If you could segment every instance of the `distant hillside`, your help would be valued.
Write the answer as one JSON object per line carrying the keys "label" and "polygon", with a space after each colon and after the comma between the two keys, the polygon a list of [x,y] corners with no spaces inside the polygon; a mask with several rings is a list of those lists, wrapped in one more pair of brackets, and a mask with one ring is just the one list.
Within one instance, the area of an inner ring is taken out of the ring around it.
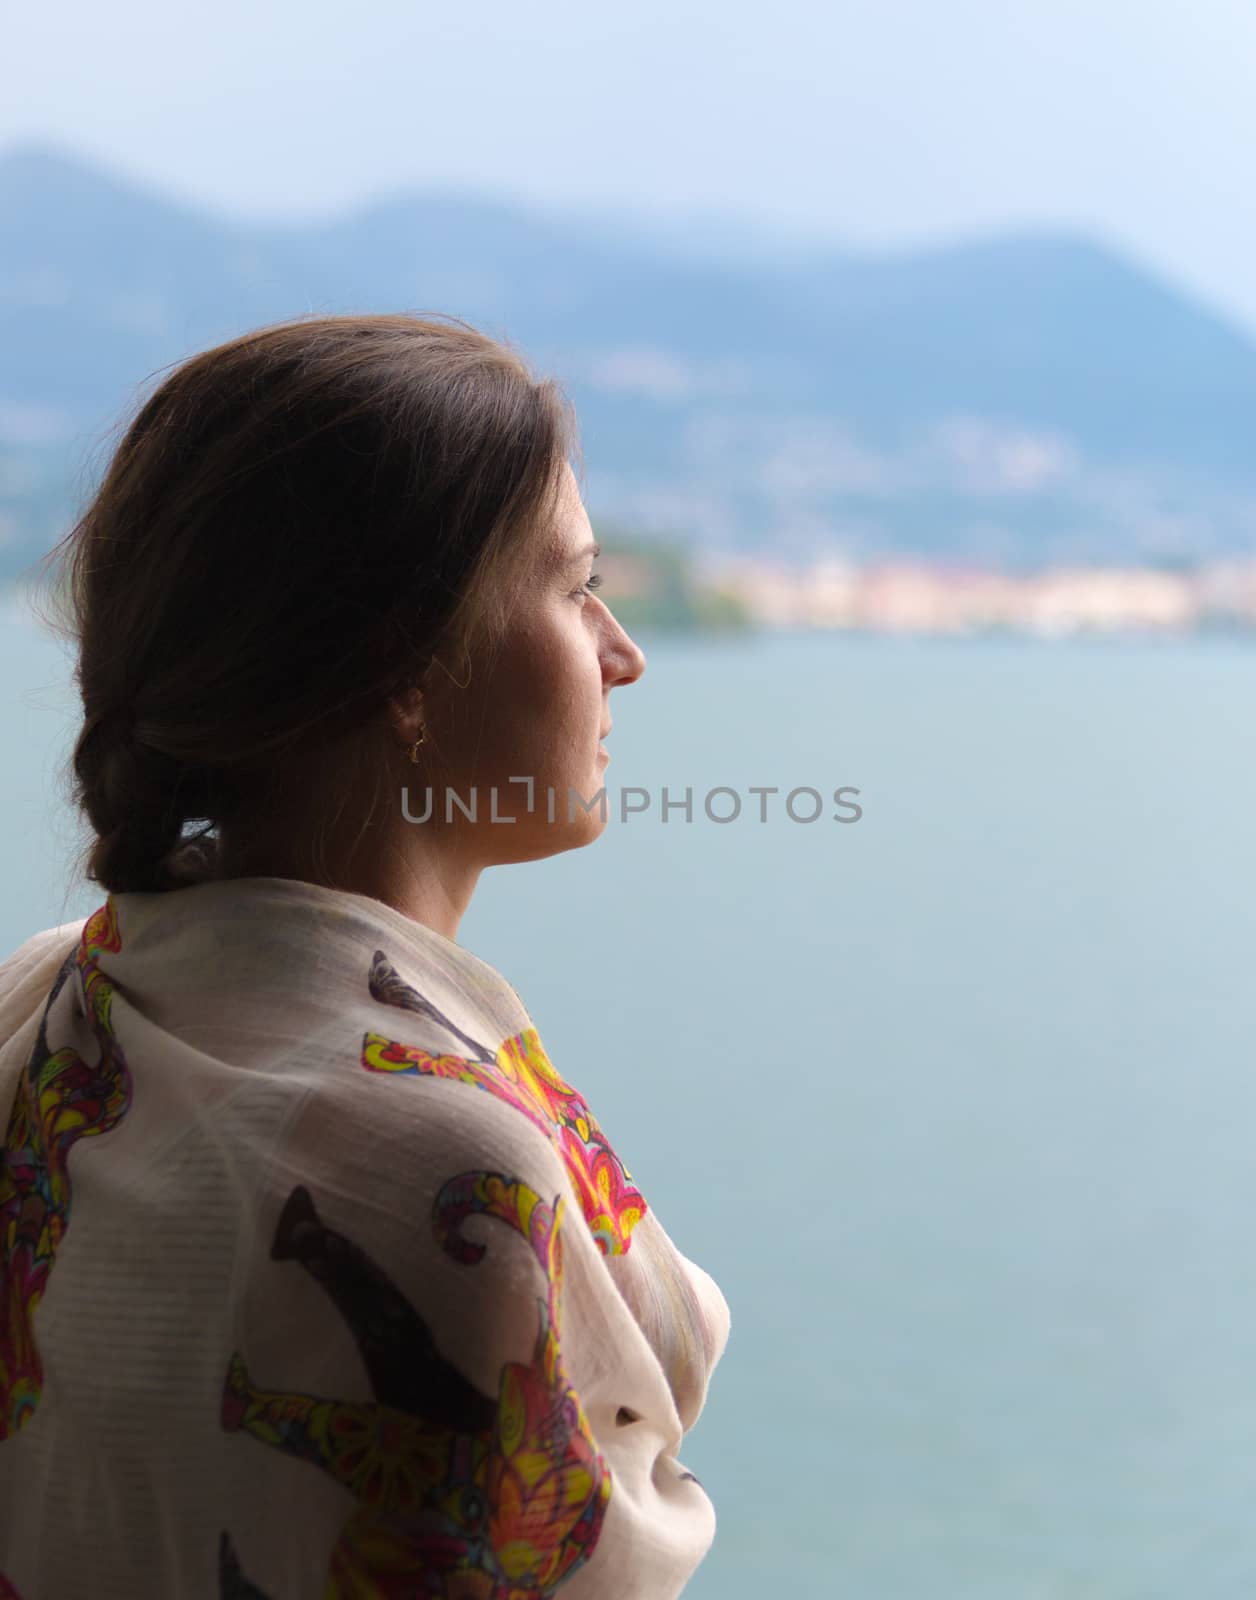
{"label": "distant hillside", "polygon": [[604,551],[596,563],[604,584],[600,591],[618,619],[628,630],[738,632],[755,626],[749,607],[732,589],[699,576],[684,551],[669,543],[647,540],[599,519],[595,531]]}
{"label": "distant hillside", "polygon": [[89,484],[112,429],[166,364],[253,325],[309,311],[450,311],[511,339],[562,381],[581,412],[590,510],[640,531],[710,549],[875,556],[896,552],[1031,564],[1053,559],[1185,559],[1252,546],[1256,535],[1256,347],[1243,333],[1095,241],[1066,235],[998,238],[911,254],[882,255],[734,252],[723,265],[631,220],[581,222],[438,191],[399,195],[322,226],[265,228],[226,220],[132,186],[55,148],[19,147],[0,159],[0,570],[14,571],[47,546]]}

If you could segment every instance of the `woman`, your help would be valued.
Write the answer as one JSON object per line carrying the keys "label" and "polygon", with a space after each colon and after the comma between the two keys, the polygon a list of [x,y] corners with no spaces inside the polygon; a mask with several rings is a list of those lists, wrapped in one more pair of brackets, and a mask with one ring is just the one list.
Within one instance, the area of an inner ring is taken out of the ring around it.
{"label": "woman", "polygon": [[[711,1501],[676,1456],[728,1336],[728,1309],[711,1279],[675,1249],[579,1093],[556,1074],[517,995],[498,974],[454,942],[481,871],[587,844],[599,834],[610,691],[640,677],[644,657],[595,594],[594,545],[573,470],[571,413],[553,383],[535,381],[516,352],[453,319],[372,316],[305,319],[257,331],[186,362],[149,397],[122,439],[98,493],[59,551],[85,716],[72,758],[74,793],[93,829],[84,871],[106,894],[93,916],[37,934],[0,968],[0,1244],[0,1595],[45,1600],[202,1596],[668,1597],[679,1593],[715,1532]],[[606,908],[590,904],[589,936],[606,929]]]}

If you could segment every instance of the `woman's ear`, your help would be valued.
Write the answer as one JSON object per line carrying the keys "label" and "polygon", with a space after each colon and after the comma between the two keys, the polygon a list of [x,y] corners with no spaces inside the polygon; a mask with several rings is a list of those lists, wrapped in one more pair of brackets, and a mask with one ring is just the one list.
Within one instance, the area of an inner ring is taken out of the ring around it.
{"label": "woman's ear", "polygon": [[387,707],[389,723],[402,742],[408,746],[418,739],[423,730],[424,718],[424,699],[422,691],[417,685],[411,684],[394,691],[388,698]]}

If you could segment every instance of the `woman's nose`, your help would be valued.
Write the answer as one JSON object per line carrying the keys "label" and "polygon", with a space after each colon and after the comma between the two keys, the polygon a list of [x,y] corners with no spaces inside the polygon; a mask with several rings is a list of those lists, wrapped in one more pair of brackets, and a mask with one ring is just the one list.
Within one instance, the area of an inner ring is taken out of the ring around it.
{"label": "woman's nose", "polygon": [[634,640],[618,623],[614,622],[615,637],[611,640],[608,658],[604,662],[604,674],[608,684],[621,686],[637,681],[645,671],[646,661],[644,653]]}

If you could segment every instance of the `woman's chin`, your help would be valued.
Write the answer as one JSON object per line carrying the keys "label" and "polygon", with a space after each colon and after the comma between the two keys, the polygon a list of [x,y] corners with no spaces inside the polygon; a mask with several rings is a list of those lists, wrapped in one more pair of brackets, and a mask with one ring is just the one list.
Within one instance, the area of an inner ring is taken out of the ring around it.
{"label": "woman's chin", "polygon": [[532,814],[520,806],[514,826],[490,828],[490,832],[503,860],[533,860],[579,848],[595,841],[605,830],[610,819],[611,797],[601,770],[605,764],[599,761],[593,771],[578,779],[536,785]]}

